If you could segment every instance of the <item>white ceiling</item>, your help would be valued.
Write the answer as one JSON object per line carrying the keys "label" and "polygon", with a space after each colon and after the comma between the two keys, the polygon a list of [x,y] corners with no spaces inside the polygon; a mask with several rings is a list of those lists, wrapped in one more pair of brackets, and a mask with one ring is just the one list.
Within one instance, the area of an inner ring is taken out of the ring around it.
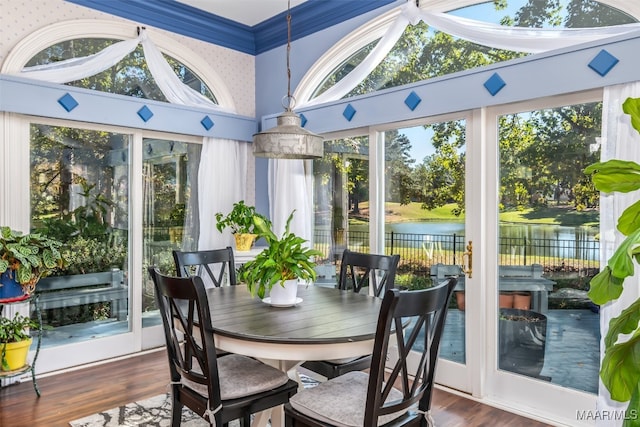
{"label": "white ceiling", "polygon": [[[250,26],[253,26],[282,12],[287,10],[288,4],[288,0],[176,0],[182,3],[222,17]],[[291,0],[291,8],[303,3],[308,0]]]}

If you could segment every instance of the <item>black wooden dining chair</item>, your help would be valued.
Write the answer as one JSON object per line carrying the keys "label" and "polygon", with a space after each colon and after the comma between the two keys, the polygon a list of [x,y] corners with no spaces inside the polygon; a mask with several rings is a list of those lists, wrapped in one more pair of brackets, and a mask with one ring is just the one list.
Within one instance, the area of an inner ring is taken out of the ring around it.
{"label": "black wooden dining chair", "polygon": [[393,286],[398,265],[400,259],[400,255],[385,255],[355,252],[346,249],[343,253],[340,269],[338,288],[344,290],[351,289],[358,294],[363,288],[372,287],[370,293],[378,297],[382,297],[387,289],[389,284]]}
{"label": "black wooden dining chair", "polygon": [[180,426],[182,409],[185,405],[213,425],[221,426],[239,418],[244,426],[249,426],[251,414],[284,404],[297,392],[298,382],[289,379],[286,373],[244,355],[231,354],[218,358],[214,346],[214,336],[206,290],[200,277],[179,278],[162,275],[156,267],[149,267],[149,272],[154,282],[156,299],[164,327],[171,380],[172,416],[172,426]]}
{"label": "black wooden dining chair", "polygon": [[[237,285],[237,280],[233,250],[230,246],[222,249],[217,249],[197,251],[180,251],[174,250],[173,255],[177,276],[182,277],[201,276],[206,283],[209,279],[215,287],[219,287],[225,283],[232,285]],[[227,280],[225,281],[225,275]]]}
{"label": "black wooden dining chair", "polygon": [[[436,286],[421,290],[401,291],[397,289],[386,290],[378,319],[370,372],[354,371],[321,383],[313,388],[303,390],[293,396],[285,407],[285,422],[287,427],[372,426],[398,427],[403,426],[433,426],[433,420],[430,411],[436,364],[450,296],[457,282],[456,278],[450,278]],[[411,349],[419,353],[420,359],[408,361]],[[396,358],[389,351],[392,345],[397,347],[397,361],[387,362]]]}
{"label": "black wooden dining chair", "polygon": [[[400,257],[399,255],[384,255],[354,252],[347,249],[343,253],[340,270],[338,289],[349,290],[358,293],[363,289],[367,290],[371,287],[370,293],[378,297],[382,297],[385,291],[394,285],[396,272]],[[371,356],[367,355],[356,358],[336,360],[314,361],[307,361],[302,364],[304,368],[322,375],[327,378],[334,378],[349,372],[368,368],[371,362]]]}

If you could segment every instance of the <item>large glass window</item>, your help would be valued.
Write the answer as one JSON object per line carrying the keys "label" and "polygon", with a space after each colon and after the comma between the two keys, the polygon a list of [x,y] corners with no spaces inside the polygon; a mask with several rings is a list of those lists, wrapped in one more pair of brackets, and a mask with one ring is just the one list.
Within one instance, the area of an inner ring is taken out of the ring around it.
{"label": "large glass window", "polygon": [[43,311],[44,331],[43,346],[58,345],[126,332],[130,330],[129,319],[128,265],[129,239],[130,135],[62,126],[55,126],[33,123],[31,127],[30,143],[31,161],[31,228],[63,242],[66,265],[47,278],[41,279],[38,285],[40,307]]}

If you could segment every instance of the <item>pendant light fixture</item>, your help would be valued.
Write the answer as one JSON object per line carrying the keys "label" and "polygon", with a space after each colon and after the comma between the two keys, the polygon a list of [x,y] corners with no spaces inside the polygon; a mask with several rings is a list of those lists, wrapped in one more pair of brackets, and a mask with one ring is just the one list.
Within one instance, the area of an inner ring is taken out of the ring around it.
{"label": "pendant light fixture", "polygon": [[287,21],[287,48],[286,53],[287,75],[287,95],[281,100],[285,111],[277,117],[277,126],[253,135],[253,156],[280,159],[311,159],[323,157],[323,138],[301,127],[301,118],[292,111],[295,106],[295,99],[291,94],[290,50],[291,46],[291,23],[290,0],[288,0]]}

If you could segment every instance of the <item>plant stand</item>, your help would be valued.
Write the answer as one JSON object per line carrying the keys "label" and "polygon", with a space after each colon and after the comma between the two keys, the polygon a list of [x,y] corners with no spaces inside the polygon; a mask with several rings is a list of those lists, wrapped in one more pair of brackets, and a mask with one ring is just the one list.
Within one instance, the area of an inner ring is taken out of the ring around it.
{"label": "plant stand", "polygon": [[0,380],[16,377],[20,376],[30,371],[34,389],[38,397],[40,397],[41,393],[38,387],[36,379],[35,368],[36,362],[40,351],[42,332],[42,318],[40,309],[38,303],[38,295],[33,295],[30,297],[21,301],[9,302],[0,302],[0,317],[3,313],[4,307],[12,304],[33,302],[34,306],[34,311],[37,317],[38,323],[38,330],[31,330],[31,335],[36,334],[36,351],[31,364],[27,364],[22,368],[12,371],[4,372],[6,371],[0,371]]}

